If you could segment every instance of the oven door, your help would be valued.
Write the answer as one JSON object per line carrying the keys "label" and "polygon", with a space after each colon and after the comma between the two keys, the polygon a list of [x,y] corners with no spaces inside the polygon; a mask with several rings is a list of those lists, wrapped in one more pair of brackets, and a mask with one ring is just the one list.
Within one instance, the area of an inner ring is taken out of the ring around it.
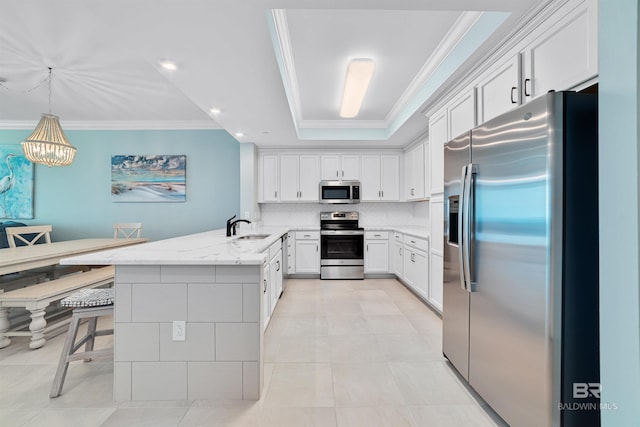
{"label": "oven door", "polygon": [[364,233],[360,230],[321,230],[321,265],[364,265]]}

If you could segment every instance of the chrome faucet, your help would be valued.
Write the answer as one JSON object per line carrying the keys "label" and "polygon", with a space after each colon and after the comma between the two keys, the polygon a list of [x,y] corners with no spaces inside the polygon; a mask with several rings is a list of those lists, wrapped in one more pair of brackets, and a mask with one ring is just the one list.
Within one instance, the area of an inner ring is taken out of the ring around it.
{"label": "chrome faucet", "polygon": [[251,221],[244,219],[238,219],[234,221],[233,221],[236,216],[235,214],[234,216],[228,219],[226,225],[226,236],[229,237],[233,235],[235,236],[236,234],[236,227],[238,223],[243,222],[244,222],[250,225]]}

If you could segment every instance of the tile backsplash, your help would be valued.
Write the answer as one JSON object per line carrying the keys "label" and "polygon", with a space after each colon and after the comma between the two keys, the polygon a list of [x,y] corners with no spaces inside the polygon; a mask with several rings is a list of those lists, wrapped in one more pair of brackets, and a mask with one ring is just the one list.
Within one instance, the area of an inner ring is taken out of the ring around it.
{"label": "tile backsplash", "polygon": [[359,204],[343,205],[331,205],[296,203],[260,204],[262,224],[268,226],[319,226],[319,221],[320,212],[329,211],[356,211],[360,213],[360,226],[364,227],[387,226],[418,226],[427,227],[429,223],[429,202],[395,203],[370,203],[364,202]]}

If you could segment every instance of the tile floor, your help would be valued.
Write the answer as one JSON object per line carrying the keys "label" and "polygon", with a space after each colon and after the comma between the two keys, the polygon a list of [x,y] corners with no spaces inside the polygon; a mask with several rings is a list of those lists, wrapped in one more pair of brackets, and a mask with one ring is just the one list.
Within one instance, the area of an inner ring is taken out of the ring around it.
{"label": "tile floor", "polygon": [[[441,320],[400,283],[390,278],[358,281],[290,280],[265,335],[265,385],[261,401],[112,402],[112,357],[85,364],[77,362],[71,364],[62,395],[55,400],[48,397],[65,334],[50,339],[42,349],[30,351],[27,337],[14,337],[10,346],[0,351],[0,426],[88,427],[93,426],[279,426],[368,426],[415,426],[443,427],[494,426],[503,424],[465,388],[441,355]],[[109,345],[113,337],[101,337],[102,345]]]}

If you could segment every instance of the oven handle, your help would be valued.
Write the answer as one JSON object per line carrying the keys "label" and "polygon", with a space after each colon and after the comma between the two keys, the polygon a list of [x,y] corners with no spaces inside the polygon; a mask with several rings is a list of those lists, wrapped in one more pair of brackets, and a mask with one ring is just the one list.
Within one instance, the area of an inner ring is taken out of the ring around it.
{"label": "oven handle", "polygon": [[364,231],[360,230],[321,230],[320,233],[322,235],[364,235]]}

